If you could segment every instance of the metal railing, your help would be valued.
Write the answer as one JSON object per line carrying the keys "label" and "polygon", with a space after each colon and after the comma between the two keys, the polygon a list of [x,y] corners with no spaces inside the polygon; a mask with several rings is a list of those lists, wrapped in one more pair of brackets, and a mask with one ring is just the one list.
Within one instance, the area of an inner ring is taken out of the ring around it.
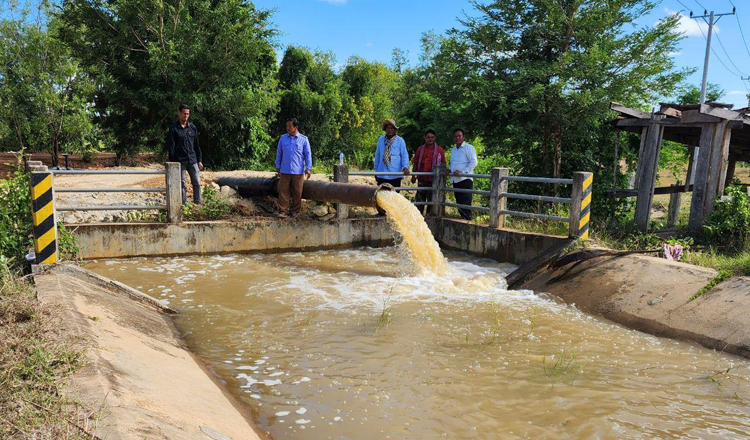
{"label": "metal railing", "polygon": [[30,163],[34,168],[32,172],[48,174],[52,177],[62,175],[145,175],[164,176],[164,187],[58,187],[54,185],[54,179],[51,178],[52,198],[58,193],[65,194],[88,193],[157,193],[166,195],[166,203],[157,205],[135,204],[91,205],[54,205],[54,211],[63,212],[96,211],[124,211],[167,210],[167,218],[170,223],[178,223],[181,219],[182,206],[181,189],[180,163],[166,162],[164,170],[88,170],[54,169],[48,170],[40,163]]}
{"label": "metal railing", "polygon": [[[491,174],[476,174],[472,173],[446,174],[444,166],[436,166],[433,172],[411,172],[409,176],[433,176],[432,185],[418,187],[400,186],[393,189],[400,191],[432,191],[432,201],[412,203],[417,206],[430,206],[432,216],[442,216],[444,207],[450,207],[488,213],[490,218],[490,226],[497,228],[504,228],[506,216],[513,216],[569,223],[569,236],[588,236],[588,214],[591,198],[591,173],[579,172],[572,179],[520,176],[510,176],[508,168],[493,168]],[[571,213],[568,217],[506,209],[508,199],[515,199],[544,202],[569,204]],[[573,186],[571,197],[558,197],[508,192],[508,182],[519,182],[538,183]],[[379,176],[408,177],[402,172],[349,171],[345,165],[334,166],[334,182],[348,182],[348,176]],[[454,176],[490,180],[490,191],[449,187],[445,185],[446,178]],[[445,197],[446,193],[474,194],[489,197],[489,207],[446,202]],[[336,209],[340,219],[347,216],[345,205],[339,205]]]}

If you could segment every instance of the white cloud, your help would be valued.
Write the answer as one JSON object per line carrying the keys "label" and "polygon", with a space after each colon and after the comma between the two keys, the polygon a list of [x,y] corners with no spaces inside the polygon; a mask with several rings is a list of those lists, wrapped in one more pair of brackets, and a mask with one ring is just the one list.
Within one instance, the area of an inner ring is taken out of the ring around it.
{"label": "white cloud", "polygon": [[[677,32],[681,33],[689,37],[706,35],[708,31],[708,24],[702,19],[692,19],[682,11],[678,12],[665,7],[664,9],[667,14],[672,14],[679,13],[680,17],[680,20],[677,27]],[[720,32],[718,25],[714,25],[713,32],[718,33]],[[698,14],[702,15],[702,11]]]}
{"label": "white cloud", "polygon": [[738,90],[734,90],[729,92],[728,91],[728,95],[741,95],[743,96],[747,94],[747,92],[745,91]]}

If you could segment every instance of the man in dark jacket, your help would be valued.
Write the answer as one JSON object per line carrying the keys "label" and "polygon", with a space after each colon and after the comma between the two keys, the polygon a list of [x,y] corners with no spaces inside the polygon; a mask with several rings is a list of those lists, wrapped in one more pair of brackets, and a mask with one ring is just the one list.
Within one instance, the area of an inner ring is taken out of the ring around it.
{"label": "man in dark jacket", "polygon": [[181,166],[182,198],[183,204],[187,203],[185,170],[189,174],[191,183],[193,190],[193,200],[195,204],[201,204],[201,191],[199,171],[203,170],[202,157],[202,153],[199,146],[198,133],[194,124],[188,122],[190,114],[190,108],[185,104],[179,105],[179,120],[172,124],[169,130],[166,145],[170,162],[179,162]]}

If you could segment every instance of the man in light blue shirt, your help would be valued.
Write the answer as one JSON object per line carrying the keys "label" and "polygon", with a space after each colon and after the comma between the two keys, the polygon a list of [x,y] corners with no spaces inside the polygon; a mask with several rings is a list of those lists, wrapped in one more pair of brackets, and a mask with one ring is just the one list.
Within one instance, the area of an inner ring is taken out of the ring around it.
{"label": "man in light blue shirt", "polygon": [[299,121],[295,118],[291,118],[286,121],[287,134],[282,135],[277,146],[277,151],[275,164],[277,174],[279,174],[278,193],[279,191],[278,202],[279,211],[278,218],[286,218],[287,211],[291,195],[291,207],[289,211],[292,218],[297,218],[300,212],[302,191],[305,177],[310,179],[312,165],[311,148],[307,137],[298,132]]}
{"label": "man in light blue shirt", "polygon": [[[378,141],[374,159],[374,170],[377,172],[398,172],[408,176],[410,172],[409,167],[409,156],[406,148],[405,141],[401,137],[396,135],[397,126],[395,120],[389,119],[383,122],[383,128],[385,135],[380,137]],[[379,185],[387,183],[395,187],[400,187],[402,179],[401,177],[390,175],[377,175],[376,180]]]}
{"label": "man in light blue shirt", "polygon": [[[460,174],[473,174],[474,170],[478,163],[476,152],[472,145],[465,142],[465,135],[462,129],[458,128],[453,131],[453,138],[455,145],[451,151],[450,164],[448,172],[451,174],[451,180],[454,188],[469,189],[473,189],[473,178],[460,176]],[[456,204],[471,206],[472,202],[473,194],[455,192]],[[464,208],[459,208],[459,212],[462,218],[469,220],[471,219],[471,210]]]}

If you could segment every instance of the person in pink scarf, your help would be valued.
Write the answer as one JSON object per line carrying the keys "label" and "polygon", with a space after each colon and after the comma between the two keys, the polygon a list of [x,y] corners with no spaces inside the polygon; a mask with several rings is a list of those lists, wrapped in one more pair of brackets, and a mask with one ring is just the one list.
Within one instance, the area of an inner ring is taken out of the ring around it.
{"label": "person in pink scarf", "polygon": [[[434,167],[438,165],[446,165],[445,152],[436,142],[436,135],[434,130],[430,129],[425,132],[425,143],[418,148],[415,153],[413,159],[413,172],[432,172]],[[432,187],[433,180],[433,176],[421,175],[416,177],[419,187]],[[417,191],[416,198],[416,202],[427,202],[432,201],[432,193],[429,191]],[[417,207],[424,216],[426,206],[422,205]],[[415,181],[413,176],[412,181]]]}

